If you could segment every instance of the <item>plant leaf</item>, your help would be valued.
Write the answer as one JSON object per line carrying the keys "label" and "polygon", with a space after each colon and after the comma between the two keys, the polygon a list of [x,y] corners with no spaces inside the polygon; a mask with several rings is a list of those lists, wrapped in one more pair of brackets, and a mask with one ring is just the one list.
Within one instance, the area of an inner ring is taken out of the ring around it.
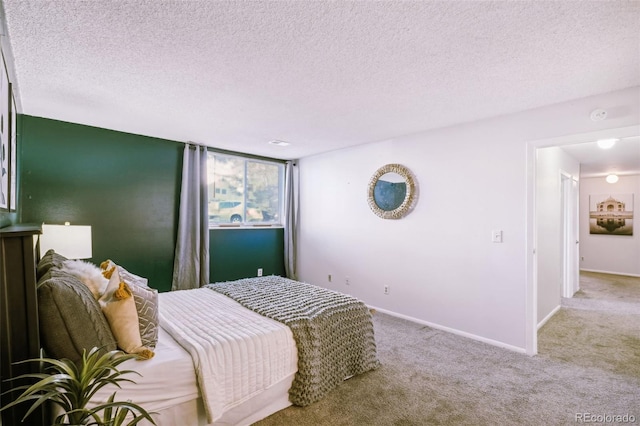
{"label": "plant leaf", "polygon": [[[133,354],[124,354],[120,351],[113,351],[102,353],[100,349],[94,347],[90,351],[84,350],[79,367],[69,359],[40,358],[22,361],[18,363],[39,362],[47,373],[30,373],[11,379],[36,380],[34,384],[20,384],[2,394],[9,392],[22,392],[18,398],[0,409],[0,411],[24,402],[31,402],[25,418],[46,401],[60,407],[65,412],[54,419],[54,425],[78,425],[121,426],[129,417],[133,418],[127,425],[136,425],[145,418],[152,424],[156,424],[149,413],[140,406],[129,401],[125,402],[115,401],[116,391],[111,395],[107,403],[91,408],[85,407],[97,391],[109,384],[121,389],[120,382],[136,383],[123,375],[135,374],[142,376],[135,370],[119,370],[119,366],[126,361],[138,357]],[[104,414],[104,419],[99,416]]]}

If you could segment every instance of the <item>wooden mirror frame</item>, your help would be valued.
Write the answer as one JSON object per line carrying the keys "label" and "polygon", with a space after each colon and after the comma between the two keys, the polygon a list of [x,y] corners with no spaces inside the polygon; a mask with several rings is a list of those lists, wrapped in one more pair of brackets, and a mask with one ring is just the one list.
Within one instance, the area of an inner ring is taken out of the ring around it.
{"label": "wooden mirror frame", "polygon": [[[368,185],[368,203],[372,211],[378,216],[384,219],[399,219],[407,215],[413,208],[417,201],[417,186],[415,178],[409,169],[402,165],[398,164],[386,164],[378,169],[371,178]],[[374,197],[374,193],[377,182],[385,173],[396,173],[404,178],[406,185],[406,192],[405,197],[401,205],[394,209],[387,211],[380,208],[377,204]]]}

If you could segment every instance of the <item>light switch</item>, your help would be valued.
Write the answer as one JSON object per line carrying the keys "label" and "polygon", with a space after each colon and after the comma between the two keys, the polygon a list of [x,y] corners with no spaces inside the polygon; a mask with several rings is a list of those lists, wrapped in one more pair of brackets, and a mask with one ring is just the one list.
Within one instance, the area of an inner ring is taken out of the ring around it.
{"label": "light switch", "polygon": [[497,243],[502,243],[503,241],[503,234],[502,230],[493,230],[492,233],[492,242]]}

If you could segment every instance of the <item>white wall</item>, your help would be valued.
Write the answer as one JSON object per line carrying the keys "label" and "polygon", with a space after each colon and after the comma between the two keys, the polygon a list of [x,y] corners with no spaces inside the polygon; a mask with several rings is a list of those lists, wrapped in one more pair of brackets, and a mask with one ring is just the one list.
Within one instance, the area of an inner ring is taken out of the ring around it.
{"label": "white wall", "polygon": [[[593,178],[585,178],[581,180],[580,191],[580,253],[581,259],[580,266],[582,270],[596,271],[628,275],[640,276],[640,208],[640,174],[631,176],[621,176],[616,184],[608,184],[603,177]],[[589,234],[589,196],[603,194],[615,196],[615,194],[634,194],[634,225],[633,236],[593,235]]]}
{"label": "white wall", "polygon": [[[528,157],[528,141],[631,125],[640,123],[640,87],[508,116],[440,129],[305,158],[300,161],[301,202],[298,252],[300,280],[352,294],[370,305],[446,329],[493,343],[523,350],[531,324],[527,323],[528,286],[527,264],[530,260],[527,237],[529,223],[533,221],[527,202],[531,176]],[[415,174],[420,192],[418,204],[410,215],[400,220],[382,220],[370,211],[366,200],[368,180],[381,165],[395,162],[408,166]],[[596,124],[589,119],[589,112],[598,107],[622,112]],[[491,243],[491,231],[495,229],[503,230],[503,244]],[[383,295],[383,285],[390,285],[390,295]],[[333,281],[328,283],[327,275],[332,273]],[[348,275],[350,286],[343,282]]]}
{"label": "white wall", "polygon": [[537,244],[538,258],[537,268],[538,286],[538,298],[537,315],[538,323],[542,322],[559,306],[561,301],[564,269],[563,260],[562,192],[561,172],[565,173],[575,180],[579,180],[580,163],[557,146],[537,149],[536,182]]}

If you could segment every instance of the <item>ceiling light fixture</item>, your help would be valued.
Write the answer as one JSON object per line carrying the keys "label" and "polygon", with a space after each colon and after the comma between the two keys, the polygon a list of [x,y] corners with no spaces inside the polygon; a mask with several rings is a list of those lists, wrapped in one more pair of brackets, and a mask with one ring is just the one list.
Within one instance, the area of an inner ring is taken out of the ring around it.
{"label": "ceiling light fixture", "polygon": [[598,146],[602,149],[609,149],[615,145],[615,143],[619,141],[619,139],[615,138],[611,138],[609,139],[601,139],[597,141]]}
{"label": "ceiling light fixture", "polygon": [[290,143],[285,141],[279,140],[272,140],[268,142],[268,143],[272,145],[282,146],[286,146],[290,145]]}
{"label": "ceiling light fixture", "polygon": [[606,182],[611,183],[609,184],[613,184],[617,182],[618,182],[619,178],[616,174],[610,174],[606,176]]}

